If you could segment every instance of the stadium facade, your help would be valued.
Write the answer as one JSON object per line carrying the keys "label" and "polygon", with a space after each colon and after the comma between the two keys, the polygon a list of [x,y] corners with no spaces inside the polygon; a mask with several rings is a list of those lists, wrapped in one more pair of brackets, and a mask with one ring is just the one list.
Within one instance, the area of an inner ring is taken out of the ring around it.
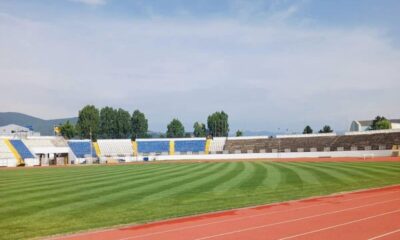
{"label": "stadium facade", "polygon": [[201,138],[181,138],[137,139],[133,142],[129,139],[100,139],[95,142],[88,140],[69,140],[56,136],[0,136],[0,166],[13,167],[22,165],[27,166],[37,166],[83,164],[100,164],[123,163],[142,161],[177,160],[265,159],[284,158],[307,158],[351,157],[399,156],[400,136],[400,129],[358,132],[348,132],[342,135],[334,133],[290,135],[279,135],[274,138],[267,136],[241,137],[216,137],[211,139]]}

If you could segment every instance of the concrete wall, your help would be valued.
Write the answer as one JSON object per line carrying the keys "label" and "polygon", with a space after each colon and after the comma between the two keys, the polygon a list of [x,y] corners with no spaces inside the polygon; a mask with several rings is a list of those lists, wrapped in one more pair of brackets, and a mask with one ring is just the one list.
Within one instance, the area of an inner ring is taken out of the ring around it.
{"label": "concrete wall", "polygon": [[16,159],[0,159],[0,167],[15,167],[17,166],[17,162]]}
{"label": "concrete wall", "polygon": [[[331,157],[360,157],[369,156],[384,157],[392,155],[392,150],[374,150],[370,151],[344,151],[322,152],[301,152],[261,153],[232,154],[219,154],[197,155],[170,155],[148,156],[149,160],[218,160],[253,159],[268,159],[291,158],[308,158]],[[139,156],[137,160],[143,160],[144,156]]]}
{"label": "concrete wall", "polygon": [[29,167],[36,166],[40,165],[39,159],[35,158],[27,158],[29,159],[24,159],[25,166]]}

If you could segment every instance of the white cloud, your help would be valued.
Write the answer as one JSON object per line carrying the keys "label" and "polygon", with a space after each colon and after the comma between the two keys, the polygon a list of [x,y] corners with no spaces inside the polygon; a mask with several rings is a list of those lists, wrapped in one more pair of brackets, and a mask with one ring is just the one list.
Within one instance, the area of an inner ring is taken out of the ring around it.
{"label": "white cloud", "polygon": [[46,117],[74,116],[83,104],[111,105],[132,110],[139,108],[149,115],[151,129],[162,130],[172,117],[180,117],[189,128],[195,120],[206,120],[207,114],[213,111],[223,109],[230,113],[234,129],[263,129],[290,128],[299,129],[306,124],[332,124],[335,128],[344,129],[349,120],[370,118],[378,114],[394,117],[400,84],[400,50],[390,44],[390,40],[385,33],[372,28],[354,28],[348,29],[307,27],[268,20],[250,23],[229,19],[205,21],[162,19],[111,21],[87,20],[47,23],[11,18],[0,15],[0,36],[8,36],[0,38],[0,55],[9,57],[0,59],[0,89],[7,89],[0,96],[0,108],[6,111],[20,111]]}

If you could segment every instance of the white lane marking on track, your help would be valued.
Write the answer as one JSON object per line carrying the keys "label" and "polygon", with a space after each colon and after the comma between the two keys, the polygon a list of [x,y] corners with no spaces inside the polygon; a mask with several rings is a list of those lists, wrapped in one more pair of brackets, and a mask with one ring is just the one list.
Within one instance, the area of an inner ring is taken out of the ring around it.
{"label": "white lane marking on track", "polygon": [[384,237],[388,236],[392,234],[400,232],[400,229],[395,230],[390,232],[388,232],[384,234],[373,237],[368,239],[369,240],[374,240]]}
{"label": "white lane marking on track", "polygon": [[339,213],[362,208],[377,205],[386,203],[390,202],[399,201],[400,199],[400,198],[396,198],[398,199],[394,199],[385,201],[377,202],[372,204],[368,204],[350,208],[329,212],[321,214],[318,214],[300,218],[289,220],[274,223],[262,225],[246,228],[239,230],[229,232],[198,238],[194,239],[196,240],[200,240],[209,239],[222,236],[230,235],[243,232],[269,227],[288,223],[304,220],[323,216]]}
{"label": "white lane marking on track", "polygon": [[[190,229],[216,224],[228,222],[238,221],[246,219],[270,215],[281,213],[283,213],[300,210],[330,204],[329,202],[327,203],[322,203],[309,206],[295,208],[295,209],[284,210],[271,212],[260,214],[243,217],[239,217],[237,218],[218,221],[211,222],[184,227],[176,228],[168,230],[155,232],[144,234],[128,237],[123,238],[119,238],[119,240],[127,240],[134,239],[142,237],[147,237],[149,236],[162,234],[172,232]],[[367,199],[377,197],[379,197],[400,192],[400,191],[392,191],[394,192],[385,193],[377,195],[357,198],[353,198],[345,200],[339,201],[339,203],[352,201],[357,200]],[[297,200],[300,201],[302,200]]]}
{"label": "white lane marking on track", "polygon": [[328,227],[315,230],[303,233],[290,236],[278,239],[279,240],[285,240],[295,238],[302,236],[308,235],[310,234],[319,232],[332,229],[335,228],[359,222],[364,221],[375,218],[383,216],[400,212],[400,208],[399,210],[392,211],[379,214],[363,218],[347,222],[340,224],[335,225]]}

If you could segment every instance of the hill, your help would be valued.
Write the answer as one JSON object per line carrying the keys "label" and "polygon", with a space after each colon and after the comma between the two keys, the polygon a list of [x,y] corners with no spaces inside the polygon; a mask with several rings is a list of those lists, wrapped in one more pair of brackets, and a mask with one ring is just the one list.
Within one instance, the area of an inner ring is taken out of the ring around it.
{"label": "hill", "polygon": [[77,121],[77,117],[72,118],[54,119],[50,120],[46,120],[28,115],[20,113],[14,112],[0,112],[0,126],[2,126],[10,124],[16,124],[22,126],[32,126],[34,131],[39,132],[43,135],[53,135],[53,126],[61,124],[67,122],[65,121],[70,121],[70,122],[75,124]]}

